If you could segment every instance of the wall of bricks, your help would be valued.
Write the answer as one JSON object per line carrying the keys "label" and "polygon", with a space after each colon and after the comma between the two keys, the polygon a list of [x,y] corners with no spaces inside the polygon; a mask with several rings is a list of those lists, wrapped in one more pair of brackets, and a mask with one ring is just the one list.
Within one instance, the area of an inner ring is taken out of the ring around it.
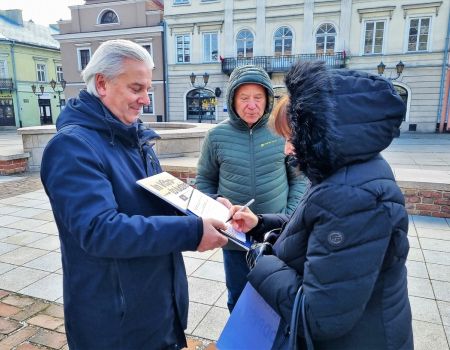
{"label": "wall of bricks", "polygon": [[20,173],[25,172],[27,169],[27,158],[22,158],[20,159],[16,159],[0,160],[0,175],[8,175]]}
{"label": "wall of bricks", "polygon": [[[400,187],[405,197],[406,208],[409,214],[414,215],[420,215],[437,217],[450,218],[450,191],[440,190],[426,190],[414,188],[404,188]],[[167,170],[169,173],[191,185],[195,183],[196,172],[191,169],[189,171]]]}
{"label": "wall of bricks", "polygon": [[418,215],[432,216],[437,217],[450,218],[450,191],[438,190],[425,190],[410,188],[402,188],[402,191],[405,197],[406,206],[408,213]]}

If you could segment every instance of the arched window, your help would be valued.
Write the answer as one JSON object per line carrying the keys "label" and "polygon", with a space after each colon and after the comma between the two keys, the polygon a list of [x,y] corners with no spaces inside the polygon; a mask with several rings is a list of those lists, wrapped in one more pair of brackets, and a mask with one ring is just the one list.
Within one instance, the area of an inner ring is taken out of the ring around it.
{"label": "arched window", "polygon": [[186,96],[187,116],[187,120],[195,120],[200,123],[205,120],[216,120],[216,98],[213,92],[209,90],[202,88],[190,90]]}
{"label": "arched window", "polygon": [[279,56],[292,55],[292,39],[293,41],[292,31],[287,27],[281,27],[275,32],[274,37],[274,54],[277,58]]}
{"label": "arched window", "polygon": [[326,23],[321,25],[318,29],[316,33],[316,54],[334,54],[336,37],[336,29],[331,23]]}
{"label": "arched window", "polygon": [[[399,85],[395,84],[393,84],[397,92],[402,99],[406,106],[408,107],[408,101],[409,95],[407,89]],[[404,122],[408,113],[408,110],[404,117],[403,120]]]}
{"label": "arched window", "polygon": [[105,10],[101,15],[99,23],[102,24],[107,24],[118,23],[118,17],[116,13],[114,11],[110,10]]}
{"label": "arched window", "polygon": [[244,29],[239,32],[236,39],[237,53],[237,57],[240,58],[252,58],[253,56],[253,49],[254,37],[252,33],[248,30]]}

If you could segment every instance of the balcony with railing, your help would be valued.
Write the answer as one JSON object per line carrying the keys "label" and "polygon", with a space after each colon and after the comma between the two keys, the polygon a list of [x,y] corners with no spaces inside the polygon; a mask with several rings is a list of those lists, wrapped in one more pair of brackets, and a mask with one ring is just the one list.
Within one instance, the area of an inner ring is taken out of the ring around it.
{"label": "balcony with railing", "polygon": [[259,56],[248,58],[224,58],[222,61],[222,73],[229,75],[235,67],[246,65],[255,65],[264,69],[270,74],[287,72],[294,63],[298,61],[307,61],[320,60],[325,61],[327,66],[331,68],[345,68],[345,52],[336,52],[333,54],[305,54],[281,56]]}
{"label": "balcony with railing", "polygon": [[14,90],[14,86],[13,81],[11,78],[0,78],[0,91],[7,90],[11,91]]}

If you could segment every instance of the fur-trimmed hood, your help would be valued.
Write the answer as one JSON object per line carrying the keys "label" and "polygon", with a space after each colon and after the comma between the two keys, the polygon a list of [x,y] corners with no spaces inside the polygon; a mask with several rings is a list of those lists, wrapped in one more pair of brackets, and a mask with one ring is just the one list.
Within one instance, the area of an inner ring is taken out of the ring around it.
{"label": "fur-trimmed hood", "polygon": [[289,111],[293,133],[292,140],[300,168],[313,183],[320,182],[342,167],[353,163],[362,162],[372,158],[388,146],[399,133],[399,128],[407,108],[390,82],[381,77],[363,72],[348,70],[328,70],[323,61],[296,62],[286,76],[285,81],[290,97]]}

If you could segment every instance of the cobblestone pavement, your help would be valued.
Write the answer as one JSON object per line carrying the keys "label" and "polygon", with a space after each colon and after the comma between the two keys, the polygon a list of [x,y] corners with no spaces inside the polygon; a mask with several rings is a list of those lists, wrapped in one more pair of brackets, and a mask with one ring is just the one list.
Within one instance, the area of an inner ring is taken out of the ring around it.
{"label": "cobblestone pavement", "polygon": [[[0,290],[0,350],[52,350],[56,349],[65,350],[69,349],[67,343],[65,334],[63,308],[61,303],[52,302],[4,290]],[[34,173],[27,173],[21,175],[14,179],[0,183],[0,199],[6,198],[41,189],[42,185],[38,174]],[[211,350],[216,349],[215,344],[207,340],[188,336],[188,350]]]}

